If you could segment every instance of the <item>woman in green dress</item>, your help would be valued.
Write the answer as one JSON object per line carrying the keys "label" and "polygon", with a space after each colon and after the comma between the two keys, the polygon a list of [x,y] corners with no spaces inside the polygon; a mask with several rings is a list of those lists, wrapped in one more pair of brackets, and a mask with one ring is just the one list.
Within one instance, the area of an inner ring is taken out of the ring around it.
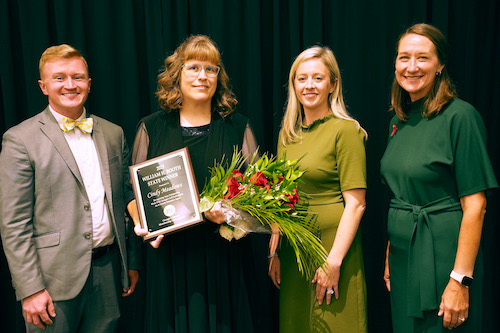
{"label": "woman in green dress", "polygon": [[[236,242],[228,242],[217,233],[218,224],[225,220],[219,208],[205,214],[207,222],[170,234],[159,236],[146,247],[146,291],[145,332],[157,333],[218,332],[272,332],[270,301],[266,288],[265,263],[259,263],[260,258],[266,259],[261,246],[256,249],[262,255],[254,255],[256,245],[252,236],[245,237]],[[133,164],[138,163],[184,147],[188,147],[196,180],[200,191],[209,175],[209,167],[224,156],[231,157],[236,146],[242,148],[244,154],[251,154],[257,149],[255,139],[247,118],[233,111],[237,102],[229,87],[229,79],[223,67],[217,47],[206,35],[188,37],[174,53],[165,59],[165,68],[159,76],[158,100],[164,110],[158,111],[142,119],[139,124],[132,156]],[[135,222],[138,222],[135,200],[128,207]],[[137,224],[135,230],[138,235],[143,236],[148,231]]]}
{"label": "woman in green dress", "polygon": [[[318,268],[312,281],[299,273],[293,252],[284,239],[279,258],[271,245],[269,274],[280,291],[280,332],[366,332],[366,294],[360,234],[358,227],[365,208],[366,175],[365,156],[366,131],[347,112],[343,101],[340,71],[331,49],[317,46],[307,49],[298,56],[292,65],[289,77],[289,97],[278,144],[278,156],[285,152],[287,159],[300,159],[299,167],[307,171],[302,178],[301,190],[309,195],[309,209],[317,213],[322,244],[328,252],[328,258],[324,265]],[[277,235],[272,234],[271,244],[276,244]]]}
{"label": "woman in green dress", "polygon": [[392,196],[388,217],[388,228],[389,240],[384,278],[391,295],[392,319],[394,332],[444,332],[454,328],[458,332],[481,332],[482,260],[480,246],[481,233],[486,204],[485,191],[498,186],[486,151],[486,133],[481,117],[471,105],[457,98],[446,68],[447,54],[447,43],[442,33],[436,28],[427,24],[416,24],[404,32],[398,42],[391,102],[396,115],[391,120],[387,147],[381,162],[382,180],[389,186]]}

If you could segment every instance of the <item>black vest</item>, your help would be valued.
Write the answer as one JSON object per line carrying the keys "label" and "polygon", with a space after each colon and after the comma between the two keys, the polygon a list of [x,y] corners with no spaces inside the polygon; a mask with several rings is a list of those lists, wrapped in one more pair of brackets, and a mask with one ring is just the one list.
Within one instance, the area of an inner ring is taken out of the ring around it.
{"label": "black vest", "polygon": [[[207,150],[205,156],[205,164],[207,167],[204,175],[198,175],[205,179],[209,177],[209,167],[214,166],[215,161],[220,161],[223,155],[226,161],[230,161],[233,154],[234,148],[236,146],[241,149],[243,142],[246,127],[248,123],[248,119],[240,114],[234,113],[222,118],[218,113],[212,113],[212,120],[210,124]],[[179,115],[178,111],[167,112],[162,110],[154,113],[142,119],[148,132],[149,140],[148,154],[146,158],[150,159],[170,152],[185,147],[182,136]]]}

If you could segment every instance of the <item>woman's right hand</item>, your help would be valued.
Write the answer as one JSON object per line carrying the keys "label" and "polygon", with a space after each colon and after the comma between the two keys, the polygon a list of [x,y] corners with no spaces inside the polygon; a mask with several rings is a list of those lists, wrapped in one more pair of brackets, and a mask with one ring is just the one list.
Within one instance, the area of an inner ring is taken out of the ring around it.
{"label": "woman's right hand", "polygon": [[388,260],[389,252],[389,247],[390,243],[388,242],[386,253],[385,265],[384,272],[384,282],[385,280],[386,287],[389,292],[391,291],[390,284],[390,273]]}
{"label": "woman's right hand", "polygon": [[[134,231],[136,235],[141,237],[144,236],[148,234],[148,230],[144,228],[141,227],[139,215],[137,207],[136,199],[132,199],[127,205],[127,209],[130,216],[134,224]],[[150,245],[154,248],[158,248],[159,247],[161,242],[164,237],[165,236],[161,235],[157,237],[152,241],[150,241]]]}
{"label": "woman's right hand", "polygon": [[[134,228],[134,233],[135,231],[136,235],[141,237],[146,235],[148,232],[148,230],[144,228],[142,228],[140,224],[136,224]],[[164,237],[164,235],[160,235],[153,240],[149,242],[152,247],[154,248],[158,248],[160,245]]]}
{"label": "woman's right hand", "polygon": [[268,273],[274,284],[279,290],[280,288],[280,284],[281,280],[280,273],[280,260],[278,256],[274,256],[269,259],[269,269]]}
{"label": "woman's right hand", "polygon": [[270,255],[269,260],[269,269],[268,273],[272,280],[275,286],[280,290],[281,274],[280,265],[280,261],[278,255],[277,256],[278,250],[278,246],[280,238],[280,230],[276,224],[272,224],[271,227],[272,233],[270,238],[269,247],[269,251]]}

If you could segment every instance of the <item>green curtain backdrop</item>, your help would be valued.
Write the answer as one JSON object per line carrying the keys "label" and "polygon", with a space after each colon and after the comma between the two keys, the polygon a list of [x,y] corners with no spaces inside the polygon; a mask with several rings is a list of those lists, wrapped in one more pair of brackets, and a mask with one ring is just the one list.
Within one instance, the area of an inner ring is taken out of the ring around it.
{"label": "green curtain backdrop", "polygon": [[[368,206],[362,225],[368,295],[369,332],[391,332],[389,299],[382,280],[386,235],[385,230],[387,195],[379,180],[379,161],[384,151],[388,130],[390,85],[393,79],[395,44],[400,33],[413,23],[424,22],[435,24],[447,35],[450,45],[449,70],[461,97],[475,106],[485,121],[489,136],[489,152],[498,177],[500,164],[500,103],[498,98],[500,70],[500,4],[495,0],[286,0],[0,0],[0,132],[41,111],[48,102],[37,85],[39,56],[49,46],[66,42],[82,51],[88,62],[92,79],[92,89],[86,105],[89,111],[104,117],[122,126],[131,145],[137,121],[158,109],[154,95],[157,75],[165,58],[190,34],[207,34],[218,44],[235,93],[239,101],[238,110],[251,119],[260,145],[266,150],[274,152],[287,92],[286,87],[289,68],[295,56],[305,48],[317,44],[329,46],[337,56],[344,82],[345,99],[350,111],[368,131],[367,162],[369,187],[367,197]],[[499,193],[493,192],[489,197],[488,211],[484,227],[485,281],[484,332],[494,331],[494,319],[500,308],[496,300],[500,293],[500,287],[494,282],[500,273],[498,266],[500,202]],[[5,259],[1,251],[0,256],[0,298],[4,311],[0,311],[0,321],[7,332],[23,332],[23,325],[19,305],[15,300]],[[142,289],[125,302],[121,332],[141,332]],[[268,314],[276,321],[276,312]]]}

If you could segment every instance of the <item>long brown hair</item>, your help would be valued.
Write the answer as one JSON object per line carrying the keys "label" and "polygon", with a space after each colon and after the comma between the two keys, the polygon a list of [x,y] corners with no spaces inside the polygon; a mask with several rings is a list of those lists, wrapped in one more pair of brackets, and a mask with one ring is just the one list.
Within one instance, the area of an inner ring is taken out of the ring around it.
{"label": "long brown hair", "polygon": [[[434,44],[440,64],[445,65],[440,74],[436,76],[432,87],[428,94],[423,106],[423,116],[428,119],[437,115],[453,97],[457,97],[457,93],[447,70],[448,52],[448,45],[446,39],[440,30],[429,24],[420,23],[414,25],[409,28],[399,37],[396,49],[396,59],[398,54],[399,45],[403,37],[409,34],[416,34],[426,37]],[[395,77],[392,85],[391,102],[391,106],[390,110],[395,112],[398,117],[401,121],[405,122],[407,118],[405,111],[405,105],[410,100],[409,95],[399,84]]]}
{"label": "long brown hair", "polygon": [[169,112],[173,110],[179,110],[182,106],[182,93],[180,87],[180,79],[182,67],[186,61],[191,60],[208,61],[220,67],[220,71],[217,78],[217,88],[212,100],[212,111],[217,110],[223,117],[229,114],[233,111],[237,101],[234,95],[230,89],[230,82],[221,60],[221,55],[216,45],[208,36],[202,35],[189,36],[177,49],[173,54],[165,59],[163,71],[158,75],[158,89],[156,93],[160,106]]}

